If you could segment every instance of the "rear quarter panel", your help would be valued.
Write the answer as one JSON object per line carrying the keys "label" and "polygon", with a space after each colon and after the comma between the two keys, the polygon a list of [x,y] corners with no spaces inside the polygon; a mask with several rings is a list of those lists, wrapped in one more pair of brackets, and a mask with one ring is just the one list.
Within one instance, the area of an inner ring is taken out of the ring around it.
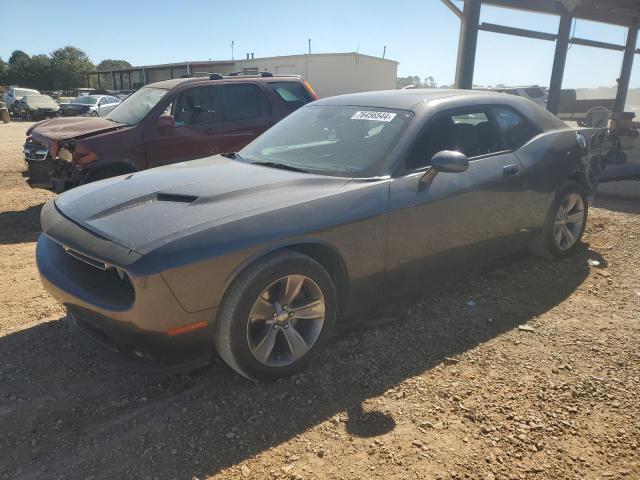
{"label": "rear quarter panel", "polygon": [[576,132],[570,129],[547,131],[536,137],[519,149],[516,153],[526,173],[526,179],[525,194],[521,203],[516,207],[525,209],[530,222],[529,228],[535,230],[542,227],[555,194],[570,178],[574,173],[584,171],[581,153],[576,140]]}

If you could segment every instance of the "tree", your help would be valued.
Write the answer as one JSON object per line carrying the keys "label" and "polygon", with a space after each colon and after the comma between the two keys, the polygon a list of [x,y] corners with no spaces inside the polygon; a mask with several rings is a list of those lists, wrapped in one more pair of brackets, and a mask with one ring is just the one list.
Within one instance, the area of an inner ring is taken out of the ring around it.
{"label": "tree", "polygon": [[435,81],[433,76],[428,76],[426,77],[425,77],[423,85],[428,88],[435,88],[437,87],[437,83]]}
{"label": "tree", "polygon": [[125,60],[121,60],[105,59],[96,66],[96,70],[105,71],[120,70],[130,68],[133,66],[129,62]]}
{"label": "tree", "polygon": [[31,61],[31,57],[23,51],[19,50],[14,50],[10,56],[7,69],[6,80],[8,84],[26,85],[27,84]]}
{"label": "tree", "polygon": [[48,55],[42,54],[31,56],[30,65],[25,83],[25,84],[39,90],[48,90],[52,88],[54,80],[51,68],[51,59]]}
{"label": "tree", "polygon": [[30,56],[21,50],[16,50],[12,52],[12,53],[9,59],[9,64],[15,67],[18,66],[27,66],[30,60]]}
{"label": "tree", "polygon": [[401,77],[397,79],[396,88],[401,88],[409,86],[413,86],[423,88],[434,88],[438,86],[432,76],[428,76],[424,78],[424,82],[419,76],[409,76],[407,77]]}
{"label": "tree", "polygon": [[56,50],[51,53],[51,66],[53,73],[54,83],[54,87],[65,90],[79,87],[85,83],[85,76],[88,71],[94,70],[94,65],[84,51],[72,46],[66,46]]}

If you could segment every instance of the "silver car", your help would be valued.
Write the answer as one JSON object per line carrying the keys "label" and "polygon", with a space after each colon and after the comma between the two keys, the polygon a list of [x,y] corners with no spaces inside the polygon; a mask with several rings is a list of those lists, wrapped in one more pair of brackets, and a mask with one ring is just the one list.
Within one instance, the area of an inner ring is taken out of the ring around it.
{"label": "silver car", "polygon": [[120,103],[119,99],[113,96],[107,95],[81,95],[69,103],[60,105],[62,116],[83,116],[104,117]]}

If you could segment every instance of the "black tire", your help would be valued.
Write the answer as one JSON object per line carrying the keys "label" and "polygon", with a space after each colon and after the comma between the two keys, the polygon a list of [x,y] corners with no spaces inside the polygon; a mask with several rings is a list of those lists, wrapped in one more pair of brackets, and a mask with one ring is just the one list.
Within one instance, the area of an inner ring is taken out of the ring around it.
{"label": "black tire", "polygon": [[90,116],[93,117],[99,117],[99,113],[96,111],[94,111],[90,113]]}
{"label": "black tire", "polygon": [[[233,282],[224,298],[217,316],[214,329],[214,345],[221,358],[238,373],[250,379],[270,380],[295,374],[305,368],[313,355],[325,341],[330,333],[335,322],[337,307],[336,292],[330,276],[320,263],[305,255],[291,250],[284,250],[266,256],[244,270]],[[259,361],[251,351],[248,338],[249,318],[251,310],[263,291],[275,282],[289,275],[303,275],[312,280],[321,291],[325,304],[324,320],[319,335],[309,350],[298,360],[284,366],[271,366]]]}
{"label": "black tire", "polygon": [[[584,185],[575,181],[572,181],[565,184],[557,193],[547,215],[541,235],[530,248],[533,253],[546,258],[555,259],[565,257],[574,252],[580,242],[585,229],[588,217],[588,191]],[[561,206],[567,197],[575,193],[581,197],[583,207],[581,227],[577,233],[575,242],[567,248],[561,248],[558,244],[555,233],[556,219]]]}

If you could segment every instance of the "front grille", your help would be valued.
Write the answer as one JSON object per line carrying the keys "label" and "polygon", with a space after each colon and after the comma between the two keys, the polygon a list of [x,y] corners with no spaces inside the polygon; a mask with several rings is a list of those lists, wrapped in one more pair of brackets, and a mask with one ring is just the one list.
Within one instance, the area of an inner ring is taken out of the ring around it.
{"label": "front grille", "polygon": [[26,160],[33,161],[44,161],[47,157],[49,152],[47,147],[41,143],[31,138],[29,138],[25,144],[23,150]]}
{"label": "front grille", "polygon": [[59,249],[59,266],[72,281],[94,297],[104,300],[110,305],[106,308],[119,310],[123,308],[128,308],[135,300],[135,290],[127,272],[117,267],[69,248],[58,243]]}

